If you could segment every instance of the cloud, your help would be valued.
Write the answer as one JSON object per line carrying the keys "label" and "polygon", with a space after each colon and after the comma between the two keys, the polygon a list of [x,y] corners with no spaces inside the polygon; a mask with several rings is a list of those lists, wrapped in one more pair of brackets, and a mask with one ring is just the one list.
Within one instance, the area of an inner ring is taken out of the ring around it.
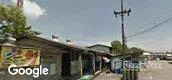
{"label": "cloud", "polygon": [[[46,10],[42,8],[37,4],[34,2],[32,2],[28,0],[24,0],[24,5],[23,3],[24,7],[23,5],[24,13],[24,14],[28,19],[35,20],[39,18],[39,17],[46,14]],[[12,2],[16,4],[17,2],[17,0],[11,0]]]}

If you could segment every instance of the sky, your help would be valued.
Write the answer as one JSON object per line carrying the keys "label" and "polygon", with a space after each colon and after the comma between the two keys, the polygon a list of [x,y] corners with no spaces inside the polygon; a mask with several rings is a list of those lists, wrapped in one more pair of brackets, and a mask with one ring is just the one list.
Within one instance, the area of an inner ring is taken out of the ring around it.
{"label": "sky", "polygon": [[[32,25],[34,30],[42,32],[41,36],[47,38],[51,38],[51,35],[55,34],[59,37],[60,41],[64,42],[66,38],[67,39],[71,39],[74,44],[82,46],[87,46],[91,45],[98,44],[110,45],[110,42],[114,40],[121,40],[121,20],[119,15],[116,19],[112,11],[120,11],[120,0],[24,0],[24,12],[27,18],[28,25]],[[172,16],[172,0],[124,0],[124,8],[133,10],[129,16],[125,15],[124,19],[125,21],[125,30],[126,36],[130,36],[153,26],[161,22],[167,18]],[[160,26],[145,33],[129,39],[127,39],[127,43],[129,47],[138,47],[146,50],[153,51],[172,51],[172,29],[171,24],[172,26],[172,19],[166,23]],[[17,0],[0,0],[0,4],[15,4]]]}

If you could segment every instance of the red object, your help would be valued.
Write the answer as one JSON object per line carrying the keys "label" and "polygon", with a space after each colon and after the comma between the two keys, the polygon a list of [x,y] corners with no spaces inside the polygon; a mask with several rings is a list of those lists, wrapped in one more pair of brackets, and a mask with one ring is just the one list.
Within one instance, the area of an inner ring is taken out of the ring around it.
{"label": "red object", "polygon": [[35,57],[35,55],[33,51],[30,50],[25,53],[25,57],[28,59],[30,59],[34,57]]}

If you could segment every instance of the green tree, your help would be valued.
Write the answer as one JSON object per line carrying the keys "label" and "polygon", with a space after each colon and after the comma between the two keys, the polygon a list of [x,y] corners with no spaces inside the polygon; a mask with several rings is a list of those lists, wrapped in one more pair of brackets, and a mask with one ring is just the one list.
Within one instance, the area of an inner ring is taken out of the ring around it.
{"label": "green tree", "polygon": [[[112,50],[113,52],[122,54],[123,52],[123,46],[121,42],[116,40],[117,41],[113,41],[111,42]],[[126,54],[129,50],[127,46],[128,45],[124,45],[124,50],[126,51],[124,51]]]}
{"label": "green tree", "polygon": [[130,47],[130,52],[142,52],[143,50],[141,48],[133,47],[131,49]]}
{"label": "green tree", "polygon": [[31,35],[39,35],[39,32],[37,32],[30,29],[33,27],[29,26],[27,28],[26,19],[26,18],[23,13],[22,9],[17,7],[18,6],[10,5],[0,5],[0,25],[1,23],[0,32],[0,43],[4,42],[8,36],[11,36],[15,38],[24,34]]}
{"label": "green tree", "polygon": [[129,47],[126,45],[124,45],[124,47],[125,53],[129,53],[130,51]]}

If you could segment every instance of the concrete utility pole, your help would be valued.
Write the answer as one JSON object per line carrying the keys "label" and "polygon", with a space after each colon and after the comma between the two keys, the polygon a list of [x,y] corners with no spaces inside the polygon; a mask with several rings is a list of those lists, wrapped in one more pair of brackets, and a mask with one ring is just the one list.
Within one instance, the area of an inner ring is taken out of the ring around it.
{"label": "concrete utility pole", "polygon": [[[124,55],[125,51],[126,40],[124,28],[124,14],[127,14],[129,16],[130,11],[131,13],[131,9],[128,10],[124,9],[123,8],[123,0],[121,0],[121,11],[119,12],[114,11],[114,15],[117,17],[119,14],[121,17],[121,22],[122,36],[122,46],[123,53]],[[122,67],[124,68],[123,64]],[[123,61],[124,61],[124,60],[123,59]]]}
{"label": "concrete utility pole", "polygon": [[17,0],[17,5],[18,7],[23,8],[23,6],[24,0]]}

